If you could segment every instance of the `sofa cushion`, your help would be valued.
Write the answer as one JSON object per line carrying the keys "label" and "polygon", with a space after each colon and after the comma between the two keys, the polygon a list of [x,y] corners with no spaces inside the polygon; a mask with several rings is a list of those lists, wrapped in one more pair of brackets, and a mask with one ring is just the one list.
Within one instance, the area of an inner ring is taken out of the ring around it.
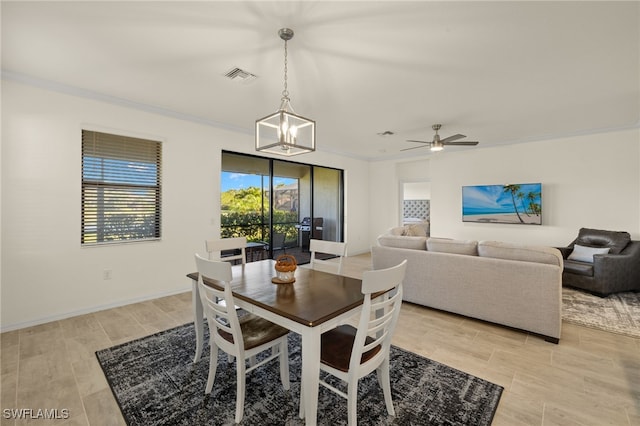
{"label": "sofa cushion", "polygon": [[593,263],[594,260],[593,257],[596,254],[605,254],[609,253],[610,249],[609,247],[600,248],[592,247],[587,247],[575,244],[571,253],[568,257],[568,260],[578,261],[582,262]]}
{"label": "sofa cushion", "polygon": [[428,251],[437,252],[456,254],[478,256],[477,241],[473,240],[458,240],[442,238],[428,238],[426,243]]}
{"label": "sofa cushion", "polygon": [[589,263],[582,262],[570,260],[566,260],[564,263],[564,272],[567,272],[579,275],[591,277],[593,276],[594,269],[593,268],[593,264]]}
{"label": "sofa cushion", "polygon": [[609,253],[614,254],[618,254],[628,245],[631,240],[629,232],[599,230],[586,228],[580,228],[579,234],[574,243],[585,247],[598,247],[602,248],[606,247],[610,248]]}
{"label": "sofa cushion", "polygon": [[561,254],[559,250],[551,247],[533,246],[494,241],[480,241],[478,244],[478,252],[481,257],[486,257],[510,260],[523,261],[556,265],[562,267],[563,261]]}
{"label": "sofa cushion", "polygon": [[426,250],[426,243],[427,237],[398,236],[385,234],[378,237],[377,241],[380,246],[392,247],[401,248],[422,250]]}

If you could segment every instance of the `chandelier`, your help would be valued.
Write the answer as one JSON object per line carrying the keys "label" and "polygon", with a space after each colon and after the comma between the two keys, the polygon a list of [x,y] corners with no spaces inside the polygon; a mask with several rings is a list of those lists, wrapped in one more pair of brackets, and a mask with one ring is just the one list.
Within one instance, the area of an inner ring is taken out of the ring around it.
{"label": "chandelier", "polygon": [[281,28],[278,33],[280,37],[284,42],[284,85],[280,107],[276,112],[256,121],[256,131],[255,136],[256,150],[273,154],[289,156],[315,151],[315,121],[296,114],[291,106],[287,84],[287,42],[293,38],[294,32],[288,28]]}

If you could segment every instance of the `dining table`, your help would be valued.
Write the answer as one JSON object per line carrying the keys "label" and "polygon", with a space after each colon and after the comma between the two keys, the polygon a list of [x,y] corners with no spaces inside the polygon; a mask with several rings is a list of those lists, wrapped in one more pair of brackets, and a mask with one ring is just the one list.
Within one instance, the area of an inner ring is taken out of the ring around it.
{"label": "dining table", "polygon": [[[360,310],[364,299],[361,289],[362,283],[361,279],[317,271],[307,267],[298,267],[295,272],[295,281],[291,283],[275,283],[271,280],[276,276],[275,261],[270,259],[246,263],[246,265],[232,265],[232,277],[231,288],[236,306],[295,332],[301,336],[301,357],[302,364],[301,383],[302,397],[299,415],[307,425],[315,425],[317,421],[320,362],[320,350],[321,334],[345,322]],[[192,281],[192,298],[196,338],[195,362],[199,361],[203,349],[204,315],[198,284],[198,272],[186,274]],[[204,284],[220,288],[220,283],[204,279]]]}

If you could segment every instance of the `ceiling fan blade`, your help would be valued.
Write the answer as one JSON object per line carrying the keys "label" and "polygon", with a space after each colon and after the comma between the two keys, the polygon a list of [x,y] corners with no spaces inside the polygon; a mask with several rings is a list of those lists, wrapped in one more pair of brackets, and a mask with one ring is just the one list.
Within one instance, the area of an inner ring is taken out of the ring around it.
{"label": "ceiling fan blade", "polygon": [[473,146],[478,145],[479,142],[477,141],[461,141],[459,142],[443,142],[442,141],[443,145],[460,146]]}
{"label": "ceiling fan blade", "polygon": [[408,142],[414,142],[419,143],[430,144],[433,142],[429,141],[412,140],[405,140]]}
{"label": "ceiling fan blade", "polygon": [[464,138],[467,136],[460,134],[456,134],[440,140],[442,141],[440,142],[444,143],[460,139]]}
{"label": "ceiling fan blade", "polygon": [[420,148],[424,148],[427,146],[422,145],[420,146],[416,146],[408,148],[402,149],[399,151],[404,151],[416,149]]}

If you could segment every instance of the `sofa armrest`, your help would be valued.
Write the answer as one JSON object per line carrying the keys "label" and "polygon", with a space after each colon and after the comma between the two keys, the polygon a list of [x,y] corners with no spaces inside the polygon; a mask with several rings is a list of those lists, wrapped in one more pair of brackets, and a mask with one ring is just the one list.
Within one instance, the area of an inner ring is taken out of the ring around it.
{"label": "sofa armrest", "polygon": [[628,245],[620,254],[604,254],[594,255],[594,278],[608,282],[607,287],[613,289],[623,288],[630,282],[635,283],[635,289],[640,290],[640,241],[631,241]]}

